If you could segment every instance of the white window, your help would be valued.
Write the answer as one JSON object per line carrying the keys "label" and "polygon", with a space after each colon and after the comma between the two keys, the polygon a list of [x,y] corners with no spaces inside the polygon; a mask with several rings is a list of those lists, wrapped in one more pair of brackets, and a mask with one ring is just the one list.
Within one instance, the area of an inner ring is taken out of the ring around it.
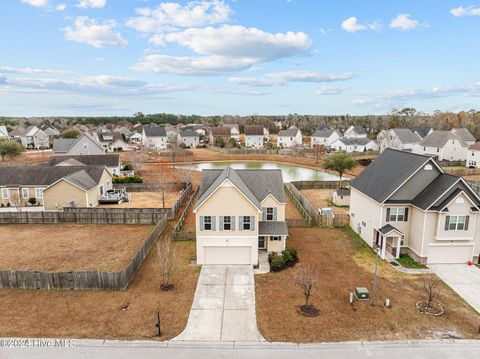
{"label": "white window", "polygon": [[447,216],[446,219],[447,222],[446,225],[447,230],[467,230],[468,228],[468,223],[467,216]]}
{"label": "white window", "polygon": [[29,196],[29,192],[28,188],[22,188],[22,197],[24,198],[28,198]]}
{"label": "white window", "polygon": [[390,208],[389,211],[389,221],[405,221],[405,215],[406,209],[404,208]]}
{"label": "white window", "polygon": [[243,217],[242,229],[245,230],[251,230],[251,217],[249,216],[243,216],[242,219]]}
{"label": "white window", "polygon": [[7,188],[2,188],[2,198],[5,199],[9,199],[9,189]]}
{"label": "white window", "polygon": [[210,230],[208,231],[212,230],[212,216],[204,216],[204,230]]}
{"label": "white window", "polygon": [[266,220],[269,221],[273,221],[274,219],[274,209],[273,207],[270,207],[266,208]]}
{"label": "white window", "polygon": [[36,188],[35,191],[36,198],[43,198],[43,188]]}
{"label": "white window", "polygon": [[223,230],[228,231],[232,229],[232,217],[230,216],[224,216],[223,219]]}

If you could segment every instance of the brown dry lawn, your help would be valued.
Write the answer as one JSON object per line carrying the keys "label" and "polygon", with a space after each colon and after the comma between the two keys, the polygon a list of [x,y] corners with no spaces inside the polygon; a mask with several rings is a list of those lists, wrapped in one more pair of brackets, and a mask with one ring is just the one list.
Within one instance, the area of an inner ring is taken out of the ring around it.
{"label": "brown dry lawn", "polygon": [[[0,337],[56,337],[79,338],[130,339],[153,339],[166,340],[176,336],[185,328],[193,298],[199,272],[197,268],[188,265],[195,254],[195,242],[176,242],[179,266],[173,278],[174,290],[166,292],[159,291],[160,275],[157,268],[157,256],[153,248],[139,269],[126,291],[52,291],[9,289],[0,289],[0,305],[2,312],[0,319]],[[155,323],[158,310],[160,312],[163,337],[155,337],[156,331]]]}
{"label": "brown dry lawn", "polygon": [[334,190],[330,189],[302,189],[301,191],[315,208],[319,208],[330,207],[334,210],[335,213],[348,213],[348,207],[340,207],[333,205],[334,204],[328,201],[331,199],[330,193]]}
{"label": "brown dry lawn", "polygon": [[[102,204],[97,207],[100,208],[164,208],[163,205],[162,192],[130,192],[131,196],[131,202],[124,202],[120,204]],[[180,191],[166,191],[165,196],[165,208],[170,208],[174,206],[180,196],[182,192]]]}
{"label": "brown dry lawn", "polygon": [[286,200],[287,204],[286,203],[285,218],[288,219],[302,219],[302,217],[300,213],[296,207],[295,206],[291,198],[287,195],[285,195]]}
{"label": "brown dry lawn", "polygon": [[[257,321],[260,331],[264,337],[271,341],[312,342],[361,340],[414,339],[433,337],[440,332],[454,331],[467,338],[479,339],[478,329],[480,322],[480,316],[447,287],[442,288],[439,300],[446,310],[442,317],[432,317],[419,313],[415,307],[415,303],[425,298],[421,277],[402,274],[394,269],[387,263],[382,263],[379,270],[377,305],[373,308],[369,302],[356,302],[352,308],[348,302],[348,295],[358,286],[364,286],[372,290],[374,263],[374,257],[371,250],[341,229],[323,229],[313,228],[289,228],[290,235],[288,245],[297,249],[300,263],[311,263],[318,269],[319,281],[313,295],[313,302],[321,311],[321,315],[312,319],[298,315],[295,308],[303,303],[303,292],[293,284],[294,267],[281,272],[255,276]],[[386,297],[392,301],[393,306],[390,310],[381,305]]]}
{"label": "brown dry lawn", "polygon": [[49,271],[89,270],[110,271],[120,271],[126,266],[141,244],[147,237],[153,227],[149,225],[119,225],[63,224],[10,224],[8,225],[0,225],[0,269],[32,270]]}

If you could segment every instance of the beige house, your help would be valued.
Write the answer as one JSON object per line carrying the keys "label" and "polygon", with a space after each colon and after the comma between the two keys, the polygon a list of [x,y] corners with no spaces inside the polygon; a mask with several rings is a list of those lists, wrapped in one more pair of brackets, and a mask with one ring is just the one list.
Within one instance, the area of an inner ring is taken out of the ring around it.
{"label": "beige house", "polygon": [[105,166],[26,166],[24,167],[4,167],[0,173],[0,204],[4,207],[18,207],[27,210],[31,207],[28,200],[34,197],[36,206],[41,206],[45,210],[60,210],[65,206],[86,207],[95,207],[98,203],[98,198],[106,191],[112,187],[112,176]]}
{"label": "beige house", "polygon": [[480,249],[479,224],[477,220],[479,215],[480,199],[462,178],[445,173],[430,156],[419,155],[391,149],[387,149],[368,166],[351,184],[350,215],[352,228],[371,246],[380,248],[382,258],[386,258],[390,255],[397,258],[402,253],[407,253],[419,262],[432,264],[439,263],[465,263],[478,260]]}
{"label": "beige house", "polygon": [[198,202],[193,211],[196,216],[196,240],[197,264],[258,264],[258,251],[279,252],[285,250],[288,231],[285,219],[285,207],[286,203],[281,170],[235,170],[231,168],[221,170],[203,170]]}

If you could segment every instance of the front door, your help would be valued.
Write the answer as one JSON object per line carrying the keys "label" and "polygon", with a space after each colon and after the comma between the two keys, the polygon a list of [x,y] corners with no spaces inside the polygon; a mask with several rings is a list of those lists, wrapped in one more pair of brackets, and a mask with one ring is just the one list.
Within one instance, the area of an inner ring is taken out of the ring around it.
{"label": "front door", "polygon": [[265,249],[266,247],[265,248],[266,243],[265,238],[264,236],[259,236],[258,239],[258,248],[261,249]]}

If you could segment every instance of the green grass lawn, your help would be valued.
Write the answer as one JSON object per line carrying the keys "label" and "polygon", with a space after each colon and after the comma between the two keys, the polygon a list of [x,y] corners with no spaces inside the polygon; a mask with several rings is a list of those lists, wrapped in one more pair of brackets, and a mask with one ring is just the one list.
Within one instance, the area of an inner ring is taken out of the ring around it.
{"label": "green grass lawn", "polygon": [[427,268],[426,266],[415,261],[413,258],[406,254],[402,254],[401,253],[400,258],[399,257],[396,261],[406,268],[421,269]]}

